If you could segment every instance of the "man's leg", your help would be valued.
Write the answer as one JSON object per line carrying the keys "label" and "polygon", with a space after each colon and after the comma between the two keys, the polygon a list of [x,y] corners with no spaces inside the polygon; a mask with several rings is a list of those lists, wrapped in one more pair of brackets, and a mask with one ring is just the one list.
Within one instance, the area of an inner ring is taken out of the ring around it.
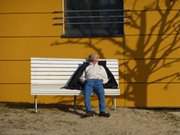
{"label": "man's leg", "polygon": [[105,94],[104,96],[105,92],[104,94],[104,89],[102,81],[98,80],[97,80],[94,86],[94,90],[98,97],[99,103],[99,111],[101,112],[105,112]]}
{"label": "man's leg", "polygon": [[94,89],[96,94],[97,94],[99,101],[99,109],[100,111],[99,116],[104,117],[110,117],[110,114],[105,111],[106,107],[105,109],[105,94],[103,85],[102,81],[98,80],[97,80],[95,84],[95,85]]}
{"label": "man's leg", "polygon": [[91,101],[90,101],[92,90],[93,92],[93,81],[91,80],[87,80],[84,85],[83,93],[84,95],[84,101],[86,109],[86,112],[91,112]]}

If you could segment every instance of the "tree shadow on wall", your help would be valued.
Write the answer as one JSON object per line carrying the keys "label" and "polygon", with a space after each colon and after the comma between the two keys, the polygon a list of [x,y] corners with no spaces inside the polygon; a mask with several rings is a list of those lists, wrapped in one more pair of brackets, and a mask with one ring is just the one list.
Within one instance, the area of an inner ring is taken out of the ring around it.
{"label": "tree shadow on wall", "polygon": [[[139,34],[125,34],[121,41],[114,38],[98,38],[95,43],[91,37],[87,41],[80,39],[66,39],[66,41],[56,41],[50,45],[53,45],[51,46],[72,44],[77,45],[86,45],[84,46],[92,49],[99,54],[101,58],[106,58],[105,54],[102,49],[97,47],[96,44],[99,44],[103,41],[109,41],[119,48],[114,54],[120,56],[120,71],[119,69],[120,77],[124,80],[119,83],[125,86],[125,91],[123,95],[120,95],[124,98],[129,101],[133,101],[136,107],[147,107],[147,93],[148,87],[152,84],[163,84],[164,89],[168,89],[169,84],[177,83],[180,78],[180,71],[175,71],[171,72],[154,80],[151,80],[150,77],[156,75],[160,71],[171,66],[176,63],[180,62],[180,58],[170,58],[172,54],[178,51],[180,47],[180,38],[179,34],[180,28],[180,9],[174,10],[173,11],[173,7],[178,3],[177,0],[165,0],[163,1],[157,0],[153,2],[147,6],[141,11],[136,10],[136,4],[138,0],[134,0],[133,10],[125,10],[125,16],[127,17],[125,27],[135,30]],[[136,37],[137,39],[135,44],[130,41],[133,45],[129,45],[129,41],[132,37]],[[152,20],[146,19],[152,14],[156,14],[158,17]],[[166,7],[166,10],[162,10],[160,7],[160,3],[162,4],[163,2]],[[152,25],[149,25],[149,21],[150,21]],[[132,65],[131,63],[135,63]]]}
{"label": "tree shadow on wall", "polygon": [[[168,88],[169,84],[175,82],[175,80],[179,79],[180,75],[179,71],[171,73],[165,74],[167,75],[161,77],[154,80],[150,80],[150,77],[167,67],[171,65],[180,61],[180,58],[170,58],[170,55],[174,53],[180,48],[180,42],[179,29],[177,24],[180,23],[178,19],[179,11],[172,13],[172,10],[177,1],[173,0],[165,0],[166,10],[161,10],[159,5],[161,1],[157,0],[150,5],[144,8],[144,11],[140,11],[126,12],[127,16],[129,16],[128,20],[129,22],[127,25],[132,28],[137,30],[139,34],[138,35],[138,39],[136,43],[136,49],[131,49],[129,44],[127,43],[128,39],[127,40],[128,35],[125,35],[121,44],[123,44],[123,56],[128,59],[124,61],[125,73],[120,73],[124,78],[127,83],[127,86],[125,92],[125,99],[134,101],[136,107],[143,107],[147,106],[147,90],[150,84],[164,84],[164,88]],[[156,20],[151,20],[153,25],[149,29],[147,16],[151,14],[151,12],[154,12],[159,15],[159,18],[156,18]],[[134,63],[135,62],[134,66],[129,66],[133,59]],[[154,11],[148,12],[152,9],[157,9]],[[147,28],[149,30],[147,33]],[[170,40],[172,41],[167,41]],[[116,52],[119,53],[121,52]]]}

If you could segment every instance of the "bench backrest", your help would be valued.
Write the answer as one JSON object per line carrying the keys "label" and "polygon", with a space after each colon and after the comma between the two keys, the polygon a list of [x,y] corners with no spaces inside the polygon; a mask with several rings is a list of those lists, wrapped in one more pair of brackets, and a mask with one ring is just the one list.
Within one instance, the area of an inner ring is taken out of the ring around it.
{"label": "bench backrest", "polygon": [[[81,59],[59,58],[31,58],[31,85],[57,85],[61,87],[65,86],[68,81],[79,66],[85,62],[85,59]],[[118,82],[119,82],[118,61],[117,59],[103,59],[107,61],[107,66],[113,74],[118,84]]]}

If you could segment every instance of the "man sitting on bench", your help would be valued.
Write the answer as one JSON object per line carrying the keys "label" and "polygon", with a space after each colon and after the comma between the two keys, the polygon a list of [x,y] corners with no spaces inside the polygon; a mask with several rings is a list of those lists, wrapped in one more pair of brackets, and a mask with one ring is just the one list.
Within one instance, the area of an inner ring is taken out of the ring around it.
{"label": "man sitting on bench", "polygon": [[86,112],[86,117],[90,117],[94,115],[95,113],[91,110],[91,106],[90,99],[92,92],[94,91],[98,97],[99,103],[99,116],[106,117],[110,117],[110,114],[106,112],[105,97],[104,93],[104,89],[103,84],[107,83],[108,81],[108,77],[106,72],[103,66],[102,66],[98,64],[99,56],[96,54],[91,54],[88,59],[90,63],[83,72],[83,73],[80,78],[80,80],[83,84],[84,104],[85,102]]}

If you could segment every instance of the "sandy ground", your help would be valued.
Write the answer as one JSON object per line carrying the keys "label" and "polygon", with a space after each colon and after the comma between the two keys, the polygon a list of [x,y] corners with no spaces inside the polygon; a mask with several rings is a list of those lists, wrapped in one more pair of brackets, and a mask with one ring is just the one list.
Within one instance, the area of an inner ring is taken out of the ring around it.
{"label": "sandy ground", "polygon": [[71,106],[55,105],[50,105],[46,106],[42,105],[41,106],[38,113],[34,113],[33,109],[31,104],[20,104],[4,103],[0,103],[0,135],[180,135],[180,110],[166,110],[162,109],[158,110],[158,109],[154,110],[138,109],[118,108],[115,112],[109,109],[108,110],[111,114],[111,118],[102,118],[97,116],[89,118],[83,118],[81,117],[84,112],[80,109],[75,113]]}

